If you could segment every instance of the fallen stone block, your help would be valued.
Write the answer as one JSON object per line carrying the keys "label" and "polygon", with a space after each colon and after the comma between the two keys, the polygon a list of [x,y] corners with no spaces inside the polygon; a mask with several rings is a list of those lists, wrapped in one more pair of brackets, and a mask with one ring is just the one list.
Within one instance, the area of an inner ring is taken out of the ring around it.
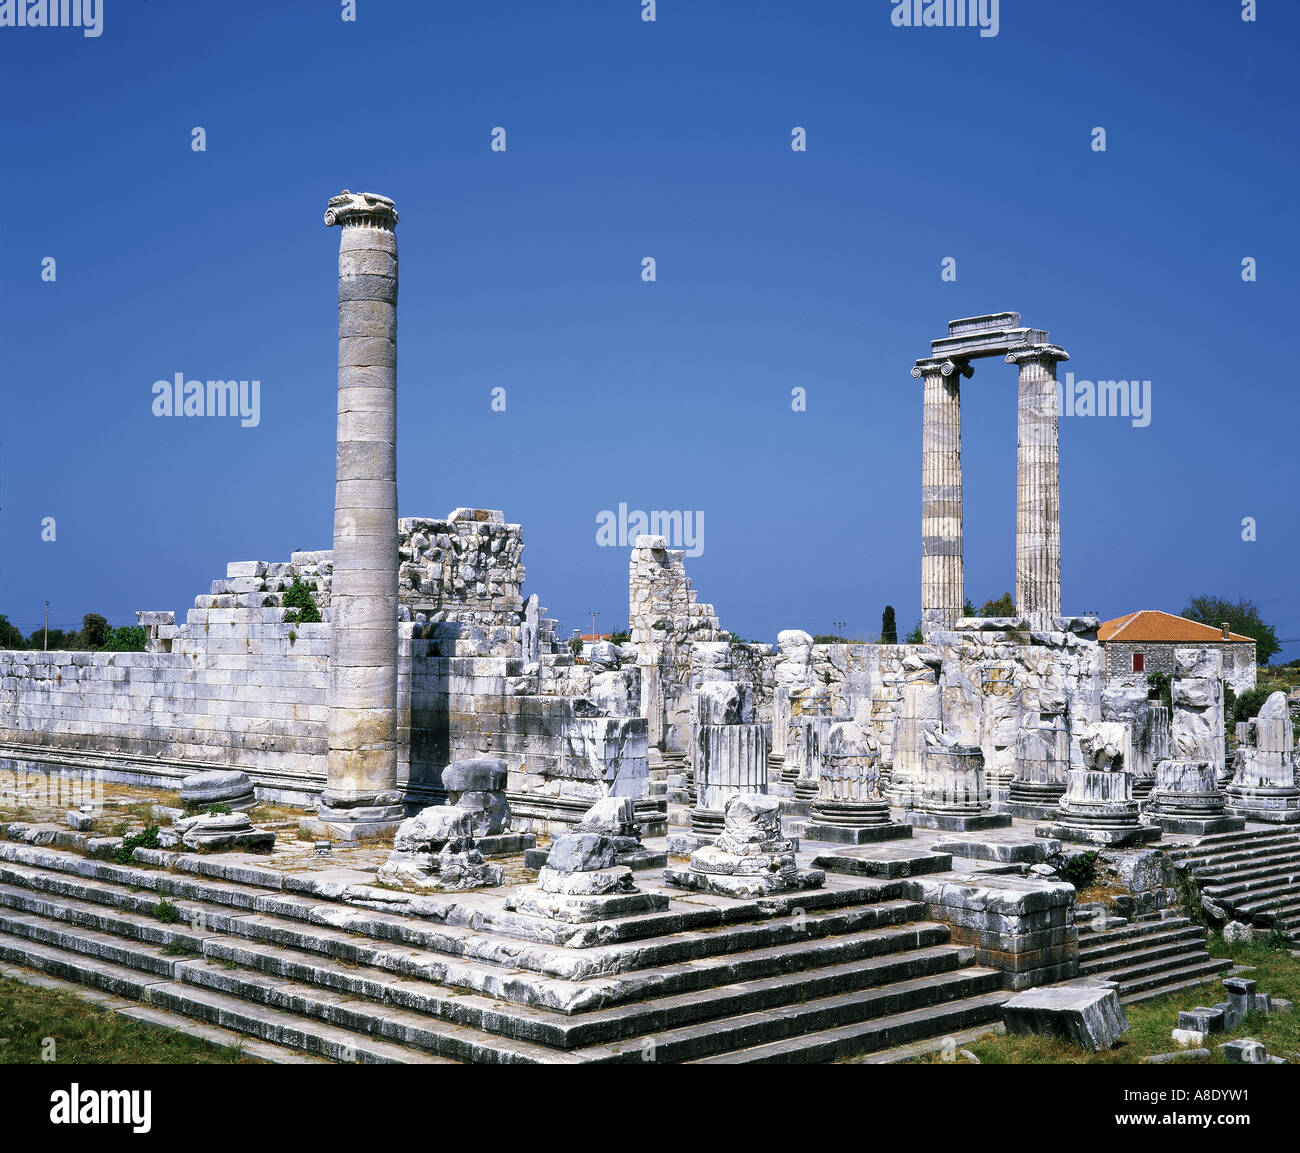
{"label": "fallen stone block", "polygon": [[1003,1005],[1003,1019],[1008,1031],[1015,1034],[1034,1034],[1060,1037],[1094,1052],[1111,1047],[1128,1028],[1126,1015],[1114,988],[1068,986],[1055,988],[1036,988],[1017,995]]}

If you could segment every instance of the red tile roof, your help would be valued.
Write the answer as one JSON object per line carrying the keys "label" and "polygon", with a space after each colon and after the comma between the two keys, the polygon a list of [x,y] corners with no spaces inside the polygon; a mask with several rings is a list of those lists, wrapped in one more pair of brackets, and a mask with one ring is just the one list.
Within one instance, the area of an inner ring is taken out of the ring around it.
{"label": "red tile roof", "polygon": [[1217,642],[1224,643],[1254,643],[1253,638],[1230,632],[1225,641],[1221,627],[1210,626],[1158,610],[1144,610],[1105,622],[1099,628],[1098,637],[1102,642],[1200,644]]}

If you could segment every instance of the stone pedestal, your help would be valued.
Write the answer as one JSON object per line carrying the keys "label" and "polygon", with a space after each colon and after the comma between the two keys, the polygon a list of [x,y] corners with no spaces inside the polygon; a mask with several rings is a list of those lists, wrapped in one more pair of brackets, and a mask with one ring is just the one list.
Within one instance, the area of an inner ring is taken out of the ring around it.
{"label": "stone pedestal", "polygon": [[768,774],[766,733],[763,726],[754,720],[752,690],[749,684],[710,680],[694,691],[692,703],[696,804],[691,814],[691,831],[698,842],[712,839],[722,830],[725,806],[729,798],[739,793],[766,793]]}
{"label": "stone pedestal", "polygon": [[826,741],[834,721],[828,714],[820,713],[805,714],[798,718],[800,730],[801,763],[793,787],[793,804],[787,804],[786,810],[806,814],[813,800],[818,796]]}
{"label": "stone pedestal", "polygon": [[1068,842],[1106,847],[1140,844],[1158,840],[1161,835],[1160,827],[1140,823],[1138,803],[1132,798],[1132,777],[1121,769],[1107,771],[1084,768],[1070,770],[1067,790],[1052,822],[1036,828],[1037,835],[1057,838]]}
{"label": "stone pedestal", "polygon": [[1280,824],[1300,824],[1300,788],[1296,787],[1293,763],[1294,736],[1285,694],[1276,691],[1268,699],[1257,717],[1248,723],[1243,757],[1226,792],[1228,811],[1234,815],[1258,821]]}
{"label": "stone pedestal", "polygon": [[409,890],[461,891],[474,888],[500,886],[505,882],[503,866],[487,863],[476,846],[473,836],[473,816],[465,810],[452,806],[430,806],[414,817],[401,822],[394,839],[394,848],[385,864],[378,871],[377,880],[382,885]]}
{"label": "stone pedestal", "polygon": [[1223,793],[1218,786],[1216,768],[1207,761],[1167,760],[1157,765],[1155,785],[1145,805],[1145,817],[1170,833],[1201,835],[1237,831],[1244,828],[1244,820],[1228,814]]}
{"label": "stone pedestal", "polygon": [[1017,733],[1015,753],[1015,775],[1010,783],[1006,808],[1014,816],[1032,819],[1047,819],[1054,814],[1068,786],[1070,737],[1065,720],[1061,717],[1053,721],[1022,725]]}
{"label": "stone pedestal", "polygon": [[800,889],[818,888],[824,883],[825,875],[821,870],[798,870],[795,861],[795,844],[783,836],[781,829],[781,802],[779,798],[757,793],[731,795],[726,804],[723,829],[714,844],[701,847],[692,854],[689,869],[667,868],[664,875],[667,883],[674,886],[738,898],[753,898]]}
{"label": "stone pedestal", "polygon": [[1216,649],[1186,647],[1175,649],[1175,664],[1171,689],[1173,708],[1170,760],[1209,763],[1214,769],[1216,781],[1221,788],[1229,780],[1226,759],[1225,729],[1221,655]]}
{"label": "stone pedestal", "polygon": [[888,796],[892,803],[907,808],[913,805],[921,793],[927,743],[926,734],[938,728],[941,722],[942,702],[940,687],[935,683],[913,682],[905,685],[903,691],[903,710],[894,727],[893,768],[890,781]]}
{"label": "stone pedestal", "polygon": [[1131,728],[1131,760],[1129,766],[1134,796],[1141,801],[1149,795],[1155,785],[1156,767],[1161,761],[1169,759],[1172,735],[1172,719],[1170,710],[1166,707],[1148,702],[1135,710]]}
{"label": "stone pedestal", "polygon": [[978,747],[960,745],[940,746],[926,748],[921,792],[908,819],[913,826],[954,831],[968,831],[1009,826],[1011,816],[993,813],[991,795],[985,775],[983,754]]}
{"label": "stone pedestal", "polygon": [[1015,775],[1015,745],[1022,717],[1019,687],[1016,680],[1017,667],[1014,661],[985,662],[978,670],[981,688],[981,711],[979,744],[984,755],[986,781],[995,800],[1004,800],[1008,796],[1010,784]]}
{"label": "stone pedestal", "polygon": [[637,890],[631,869],[617,862],[618,852],[614,838],[591,832],[565,834],[554,841],[534,887],[521,888],[510,900],[508,906],[521,914],[577,925],[664,911],[669,901],[661,894]]}
{"label": "stone pedestal", "polygon": [[805,826],[802,836],[806,840],[853,844],[862,844],[912,837],[912,826],[891,821],[889,801],[881,794],[881,758],[879,752],[837,751],[826,751],[822,760],[822,772],[818,796],[811,804],[811,822]]}

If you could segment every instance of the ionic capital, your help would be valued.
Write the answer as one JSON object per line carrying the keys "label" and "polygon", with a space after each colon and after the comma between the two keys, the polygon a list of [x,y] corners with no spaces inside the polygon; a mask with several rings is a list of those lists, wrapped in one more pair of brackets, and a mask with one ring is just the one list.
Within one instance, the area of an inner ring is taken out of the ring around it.
{"label": "ionic capital", "polygon": [[392,232],[399,218],[393,200],[380,195],[363,193],[355,194],[345,189],[341,195],[331,197],[324,219],[327,226],[353,226],[377,228]]}
{"label": "ionic capital", "polygon": [[1005,357],[1007,363],[1019,366],[1026,363],[1040,362],[1054,365],[1058,362],[1070,360],[1069,353],[1060,346],[1044,344],[1046,345],[1024,345],[1011,350]]}
{"label": "ionic capital", "polygon": [[968,379],[973,376],[973,367],[966,360],[956,360],[944,357],[919,359],[911,370],[911,374],[914,378],[919,379],[926,375],[933,375],[938,374],[944,377],[950,377],[955,373]]}

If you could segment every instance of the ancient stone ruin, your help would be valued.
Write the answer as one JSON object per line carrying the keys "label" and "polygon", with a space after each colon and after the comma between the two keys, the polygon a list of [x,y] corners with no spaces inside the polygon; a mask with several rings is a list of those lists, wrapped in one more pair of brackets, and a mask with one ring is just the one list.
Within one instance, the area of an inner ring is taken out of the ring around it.
{"label": "ancient stone ruin", "polygon": [[[1242,731],[1231,769],[1225,756],[1222,670],[1213,647],[1178,650],[1170,711],[1107,673],[1095,617],[1063,615],[1055,368],[1067,353],[1011,312],[955,320],[913,369],[922,423],[921,644],[823,643],[792,627],[770,644],[740,642],[687,578],[686,555],[653,531],[635,536],[629,556],[627,640],[570,647],[525,581],[523,530],[497,510],[458,506],[445,516],[396,516],[397,208],[390,198],[346,192],[329,200],[326,223],[339,229],[335,518],[330,547],[230,565],[185,615],[142,611],[145,653],[0,652],[0,803],[1,960],[149,1003],[164,1023],[228,1021],[272,1059],[290,1049],[334,1060],[769,1062],[916,1055],[955,1033],[1004,1023],[1100,1050],[1124,1032],[1123,1004],[1223,973],[1196,925],[1178,923],[1181,872],[1204,881],[1205,911],[1254,932],[1300,931],[1300,904],[1260,895],[1238,876],[1258,837],[1283,868],[1300,807],[1287,701],[1276,695]],[[998,356],[1019,370],[1015,616],[964,617],[960,388],[977,361]],[[1083,862],[1104,872],[1115,903],[1078,902]],[[164,896],[212,934],[160,928],[152,914]],[[70,775],[96,785],[85,797],[59,793]]]}

